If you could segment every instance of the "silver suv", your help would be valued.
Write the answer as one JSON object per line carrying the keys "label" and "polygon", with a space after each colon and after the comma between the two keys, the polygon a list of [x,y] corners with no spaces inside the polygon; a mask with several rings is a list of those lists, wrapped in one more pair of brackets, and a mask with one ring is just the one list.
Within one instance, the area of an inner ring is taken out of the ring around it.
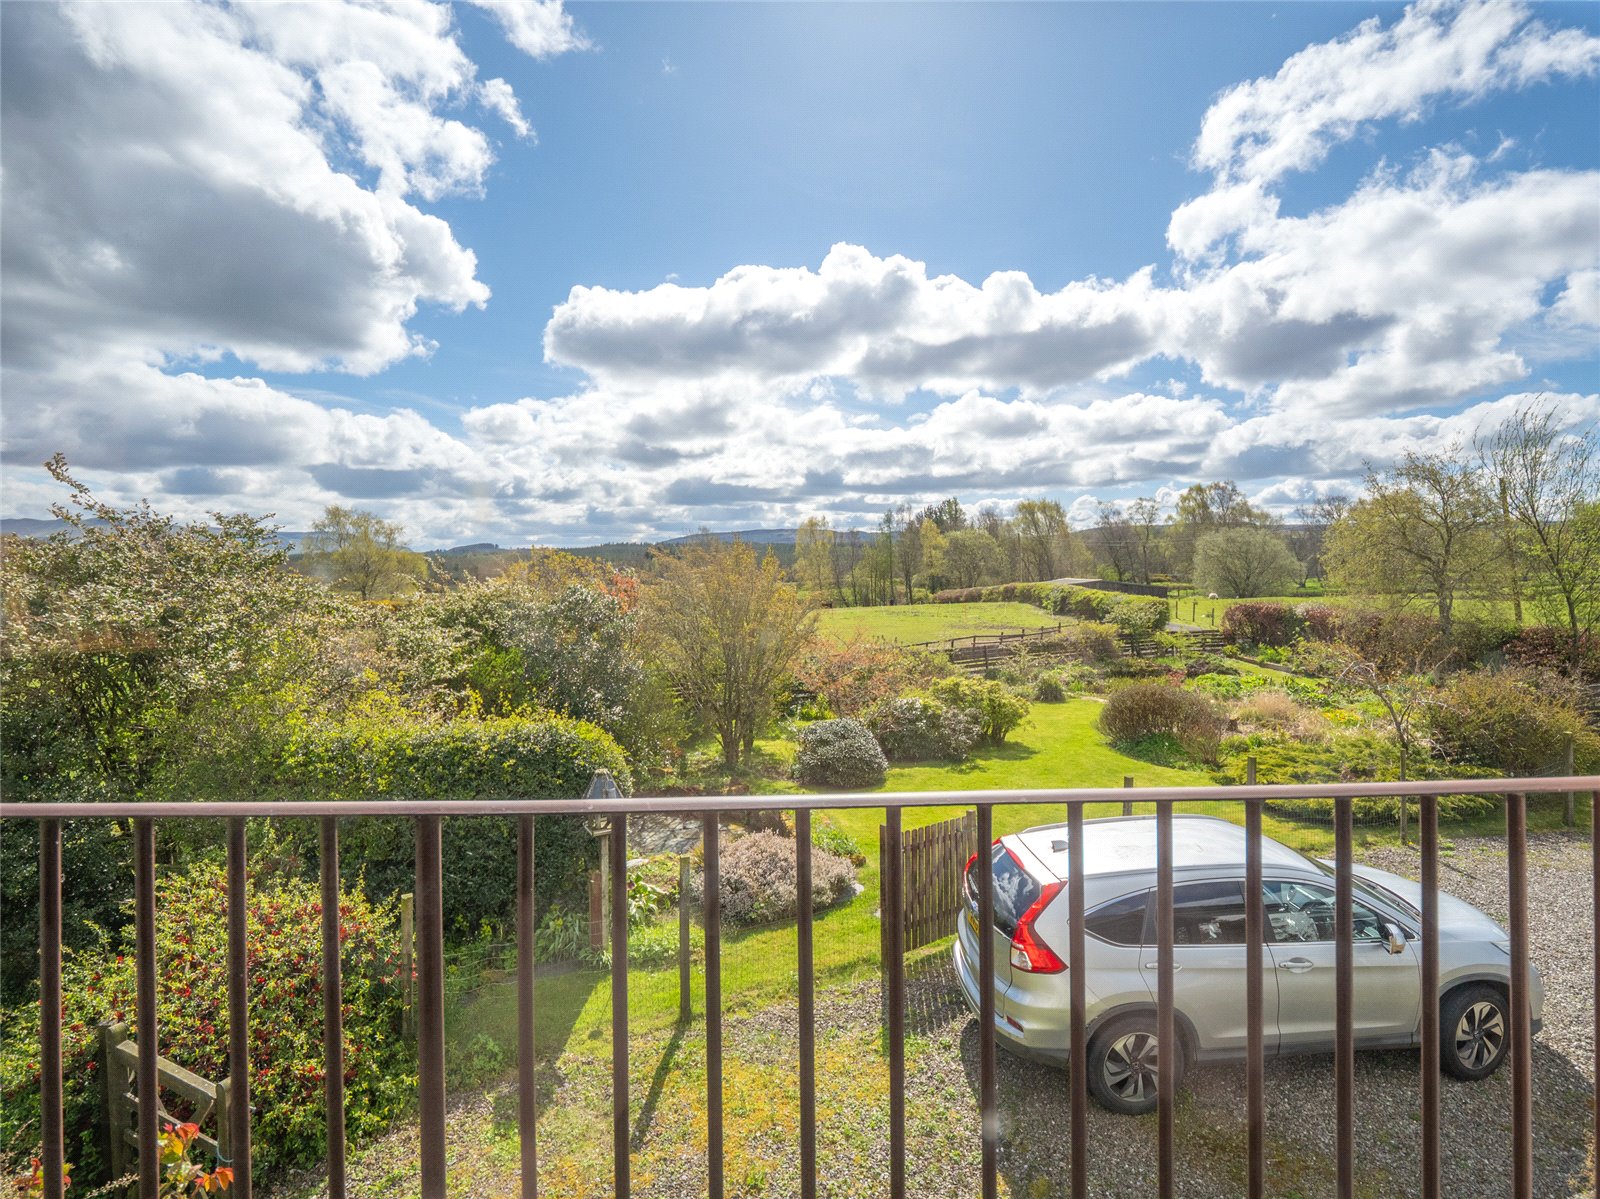
{"label": "silver suv", "polygon": [[[1133,1114],[1152,1110],[1156,1103],[1155,819],[1125,817],[1084,822],[1088,1084],[1097,1101],[1111,1110]],[[1183,1049],[1176,1065],[1242,1057],[1246,1050],[1244,829],[1219,818],[1175,815],[1173,833],[1175,1013]],[[1062,1063],[1069,1044],[1068,923],[1066,826],[1054,824],[994,841],[995,1028],[1001,1044],[1024,1055]],[[1334,1046],[1335,1006],[1334,880],[1332,867],[1263,837],[1262,857],[1265,946],[1264,1045],[1267,1055],[1328,1051]],[[1358,1048],[1415,1046],[1420,1036],[1420,884],[1358,864],[1354,867],[1355,1035]],[[1508,1049],[1510,956],[1507,933],[1477,909],[1442,892],[1439,897],[1439,990],[1442,1068],[1458,1078],[1481,1079],[1500,1067]],[[954,952],[955,970],[971,1008],[978,1011],[976,854],[968,864]],[[1537,971],[1529,966],[1533,1030],[1539,1027],[1544,994]]]}

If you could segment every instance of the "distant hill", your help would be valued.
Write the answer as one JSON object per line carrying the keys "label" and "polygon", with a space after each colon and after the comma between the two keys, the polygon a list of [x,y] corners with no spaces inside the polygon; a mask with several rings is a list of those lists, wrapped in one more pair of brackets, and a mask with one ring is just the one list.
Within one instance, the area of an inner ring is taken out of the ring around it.
{"label": "distant hill", "polygon": [[797,529],[763,529],[721,532],[701,532],[662,541],[656,544],[667,546],[686,544],[708,537],[728,542],[739,540],[752,544],[773,545],[792,545],[796,543]]}

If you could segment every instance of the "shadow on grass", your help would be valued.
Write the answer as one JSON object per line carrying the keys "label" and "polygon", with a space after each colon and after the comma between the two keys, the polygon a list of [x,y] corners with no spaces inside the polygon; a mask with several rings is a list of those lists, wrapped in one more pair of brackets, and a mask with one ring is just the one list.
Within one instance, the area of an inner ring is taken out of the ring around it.
{"label": "shadow on grass", "polygon": [[680,1022],[675,1026],[669,1039],[663,1047],[660,1058],[653,1073],[649,1089],[640,1108],[630,1139],[630,1147],[636,1152],[641,1149],[650,1130],[667,1078],[670,1074],[684,1035],[684,1025]]}

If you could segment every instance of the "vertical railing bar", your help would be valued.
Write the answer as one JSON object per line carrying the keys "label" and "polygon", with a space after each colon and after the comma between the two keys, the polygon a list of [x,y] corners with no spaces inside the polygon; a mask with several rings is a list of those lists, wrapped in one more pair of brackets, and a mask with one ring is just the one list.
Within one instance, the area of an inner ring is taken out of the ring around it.
{"label": "vertical railing bar", "polygon": [[720,838],[719,817],[715,812],[703,816],[704,906],[706,977],[707,1157],[708,1199],[722,1199],[724,1191],[723,1135],[723,1098],[720,879]]}
{"label": "vertical railing bar", "polygon": [[320,858],[324,1075],[328,1192],[328,1199],[346,1199],[343,1030],[342,1025],[342,983],[339,898],[339,850],[337,817],[327,816],[320,820]]}
{"label": "vertical railing bar", "polygon": [[1436,796],[1422,796],[1419,802],[1422,888],[1421,969],[1421,1053],[1420,1072],[1421,1132],[1421,1199],[1440,1199],[1440,1029],[1438,927],[1438,801]]}
{"label": "vertical railing bar", "polygon": [[1157,934],[1158,984],[1157,988],[1158,1120],[1157,1192],[1161,1199],[1172,1199],[1174,1182],[1174,1115],[1177,1054],[1182,1051],[1177,1043],[1174,1010],[1174,970],[1173,856],[1172,801],[1164,800],[1157,803]]}
{"label": "vertical railing bar", "polygon": [[1069,986],[1070,1191],[1072,1199],[1088,1199],[1087,1171],[1088,1113],[1087,1109],[1086,964],[1083,832],[1083,809],[1081,804],[1068,804],[1068,897],[1069,919],[1068,960]]}
{"label": "vertical railing bar", "polygon": [[612,1029],[612,1081],[614,1193],[617,1199],[627,1199],[631,1192],[628,1051],[628,954],[626,812],[612,815],[608,841],[610,882]]}
{"label": "vertical railing bar", "polygon": [[151,817],[135,819],[136,861],[136,909],[135,934],[137,1046],[137,1119],[139,1199],[158,1199],[159,1179],[157,1058],[159,1033],[156,1006],[156,957],[154,871],[154,826]]}
{"label": "vertical railing bar", "polygon": [[252,1189],[251,1166],[251,1102],[248,1015],[249,1007],[248,990],[249,978],[247,924],[247,856],[246,821],[242,816],[229,819],[227,852],[228,922],[227,935],[229,1035],[229,1087],[230,1153],[233,1172],[232,1199],[250,1199]]}
{"label": "vertical railing bar", "polygon": [[40,1061],[40,1109],[42,1192],[46,1199],[63,1199],[63,1166],[65,1158],[62,1096],[61,873],[61,826],[59,820],[49,818],[39,823]]}
{"label": "vertical railing bar", "polygon": [[518,1075],[518,1116],[521,1199],[537,1199],[537,1163],[536,1128],[537,1114],[535,1020],[536,911],[535,907],[534,816],[520,816],[518,828],[517,935]]}
{"label": "vertical railing bar", "polygon": [[991,844],[993,840],[993,805],[979,804],[977,808],[977,855],[973,863],[978,894],[977,931],[978,962],[976,979],[979,993],[979,1030],[981,1169],[981,1199],[995,1199],[998,1194],[998,1155],[997,1048],[995,1037],[995,961],[993,895],[994,882]]}
{"label": "vertical railing bar", "polygon": [[888,928],[888,1026],[890,1146],[890,1199],[905,1199],[905,1066],[904,1043],[905,991],[904,951],[904,878],[902,840],[903,813],[899,807],[891,807],[886,814],[890,852],[888,857],[889,873],[881,905],[882,917]]}
{"label": "vertical railing bar", "polygon": [[797,940],[800,1137],[801,1199],[815,1199],[817,1191],[816,1166],[815,1039],[812,848],[811,839],[812,816],[810,809],[798,809],[795,814],[798,926]]}
{"label": "vertical railing bar", "polygon": [[[1246,852],[1245,900],[1246,908],[1246,1008],[1247,1026],[1246,1095],[1247,1139],[1247,1194],[1250,1199],[1262,1199],[1265,1189],[1264,1010],[1264,940],[1262,860],[1262,809],[1260,800],[1246,800],[1245,804]],[[1255,758],[1247,759],[1247,784],[1255,785]]]}
{"label": "vertical railing bar", "polygon": [[417,817],[416,849],[417,1021],[421,1187],[422,1199],[445,1199],[446,1184],[443,995],[442,830],[439,815]]}
{"label": "vertical railing bar", "polygon": [[1511,951],[1511,981],[1509,991],[1511,1011],[1512,1121],[1513,1149],[1513,1199],[1533,1199],[1532,1146],[1532,1045],[1529,979],[1526,795],[1518,793],[1507,796],[1507,820],[1509,871],[1509,903]]}
{"label": "vertical railing bar", "polygon": [[[1592,1098],[1593,1140],[1597,1162],[1596,1169],[1600,1172],[1600,942],[1591,945],[1593,972],[1592,1000],[1593,1026],[1593,1094]],[[1591,858],[1592,926],[1596,938],[1600,940],[1600,791],[1591,792]]]}
{"label": "vertical railing bar", "polygon": [[1354,1177],[1354,1108],[1353,959],[1354,943],[1352,873],[1352,802],[1347,796],[1335,799],[1336,824],[1335,967],[1336,1194],[1339,1199],[1353,1199]]}

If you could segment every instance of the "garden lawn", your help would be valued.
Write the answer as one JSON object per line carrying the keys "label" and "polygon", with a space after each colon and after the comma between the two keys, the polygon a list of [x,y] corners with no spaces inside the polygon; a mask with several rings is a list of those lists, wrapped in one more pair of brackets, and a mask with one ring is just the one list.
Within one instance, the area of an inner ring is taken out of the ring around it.
{"label": "garden lawn", "polygon": [[908,605],[825,609],[819,612],[819,632],[832,640],[846,642],[858,636],[908,644],[1055,626],[1062,619],[1030,604],[996,602],[992,603],[942,604],[925,603]]}

